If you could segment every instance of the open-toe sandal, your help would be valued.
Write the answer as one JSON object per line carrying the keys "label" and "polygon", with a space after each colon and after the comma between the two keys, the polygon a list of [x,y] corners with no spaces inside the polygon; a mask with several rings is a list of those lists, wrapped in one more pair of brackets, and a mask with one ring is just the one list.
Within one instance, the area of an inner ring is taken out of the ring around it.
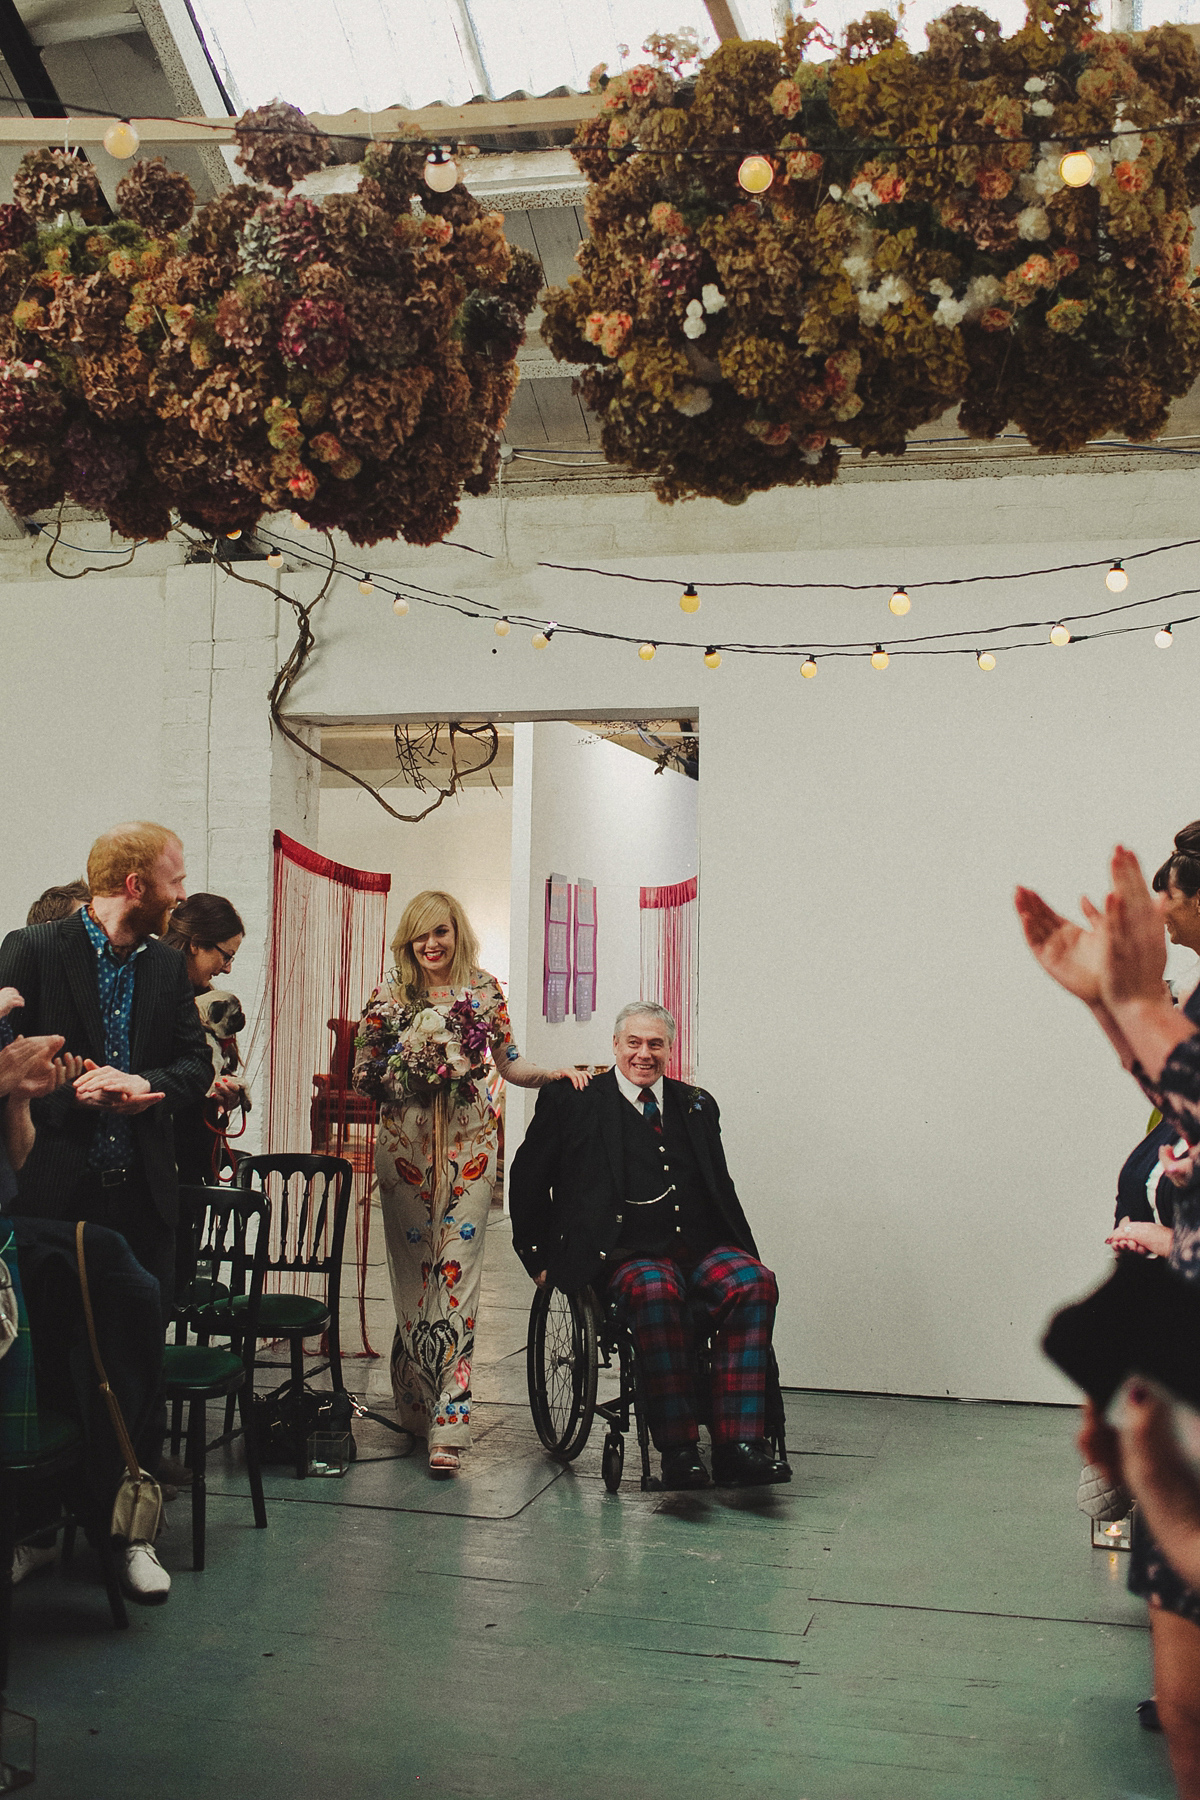
{"label": "open-toe sandal", "polygon": [[454,1475],[460,1471],[460,1455],[456,1448],[448,1446],[439,1446],[429,1449],[429,1469],[431,1474],[440,1477]]}

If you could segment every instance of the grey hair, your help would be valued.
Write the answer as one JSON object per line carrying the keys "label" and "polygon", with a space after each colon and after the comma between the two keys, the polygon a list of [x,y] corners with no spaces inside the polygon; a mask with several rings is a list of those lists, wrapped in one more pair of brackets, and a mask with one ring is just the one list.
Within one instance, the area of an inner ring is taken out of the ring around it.
{"label": "grey hair", "polygon": [[639,1001],[627,1004],[619,1011],[614,1024],[614,1040],[618,1037],[625,1022],[632,1017],[643,1017],[657,1020],[664,1025],[669,1045],[673,1044],[676,1034],[676,1025],[674,1017],[667,1009],[652,1001]]}

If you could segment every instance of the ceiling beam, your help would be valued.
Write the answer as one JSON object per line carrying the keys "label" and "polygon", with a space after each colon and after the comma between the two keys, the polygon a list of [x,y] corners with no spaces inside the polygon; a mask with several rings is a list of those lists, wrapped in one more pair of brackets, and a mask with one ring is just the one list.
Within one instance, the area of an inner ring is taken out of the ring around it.
{"label": "ceiling beam", "polygon": [[[395,108],[369,113],[361,108],[337,115],[309,114],[310,124],[334,137],[385,138],[414,129],[427,141],[467,142],[477,135],[492,137],[558,129],[571,130],[598,110],[601,95],[586,94],[554,98],[488,102],[455,107],[439,106],[417,110]],[[158,145],[177,143],[233,144],[235,121],[228,117],[189,117],[174,119],[139,118],[132,120],[142,138]],[[39,125],[38,119],[0,118],[0,143],[28,147],[62,142],[63,126],[53,129]],[[82,147],[101,143],[114,118],[69,118],[66,123],[71,142]],[[13,2],[0,0],[0,11]]]}
{"label": "ceiling beam", "polygon": [[63,21],[50,21],[35,23],[31,28],[32,41],[39,48],[118,36],[142,34],[144,28],[140,17],[135,10],[98,15],[89,15]]}
{"label": "ceiling beam", "polygon": [[[14,0],[0,0],[0,52],[25,104],[29,106],[35,118],[63,118],[66,111],[44,66],[41,56],[17,7]],[[56,141],[61,132],[49,138],[34,138],[33,143]]]}
{"label": "ceiling beam", "polygon": [[714,29],[722,42],[738,39],[742,36],[739,21],[730,0],[705,0],[705,5]]}

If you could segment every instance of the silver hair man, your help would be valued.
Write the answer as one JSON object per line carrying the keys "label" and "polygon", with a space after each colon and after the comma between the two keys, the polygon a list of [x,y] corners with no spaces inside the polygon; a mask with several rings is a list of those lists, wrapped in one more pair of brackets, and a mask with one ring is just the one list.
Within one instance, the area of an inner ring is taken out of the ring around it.
{"label": "silver hair man", "polygon": [[649,1001],[640,1001],[627,1004],[619,1012],[616,1018],[613,1031],[614,1041],[620,1036],[624,1024],[631,1018],[650,1018],[662,1023],[669,1044],[673,1044],[676,1034],[676,1025],[673,1015],[666,1009],[657,1003]]}

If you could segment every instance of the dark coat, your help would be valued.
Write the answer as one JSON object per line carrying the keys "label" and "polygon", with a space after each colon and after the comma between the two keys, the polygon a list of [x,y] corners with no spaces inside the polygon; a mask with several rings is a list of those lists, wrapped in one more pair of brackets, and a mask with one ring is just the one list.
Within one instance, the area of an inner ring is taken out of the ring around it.
{"label": "dark coat", "polygon": [[[512,1160],[508,1186],[514,1248],[532,1276],[547,1268],[556,1287],[572,1292],[597,1280],[618,1242],[625,1191],[623,1142],[620,1107],[627,1105],[611,1069],[580,1092],[565,1080],[543,1086],[525,1138]],[[727,1241],[757,1257],[757,1249],[727,1167],[721,1142],[718,1103],[704,1090],[664,1078],[664,1099],[671,1094],[682,1110],[707,1193],[727,1229]]]}
{"label": "dark coat", "polygon": [[[131,1117],[135,1150],[156,1208],[165,1223],[174,1225],[179,1207],[172,1122],[174,1109],[197,1102],[212,1083],[212,1064],[182,954],[152,938],[136,961],[130,1034],[131,1070],[167,1096],[160,1104]],[[65,1040],[64,1051],[106,1063],[95,954],[79,912],[69,918],[12,931],[0,945],[0,986],[14,985],[25,999],[18,1026],[25,1035],[60,1034]],[[73,1220],[79,1216],[75,1198],[85,1173],[98,1115],[95,1109],[79,1105],[68,1086],[32,1103],[37,1140],[19,1176],[19,1199],[12,1205],[26,1215]]]}

